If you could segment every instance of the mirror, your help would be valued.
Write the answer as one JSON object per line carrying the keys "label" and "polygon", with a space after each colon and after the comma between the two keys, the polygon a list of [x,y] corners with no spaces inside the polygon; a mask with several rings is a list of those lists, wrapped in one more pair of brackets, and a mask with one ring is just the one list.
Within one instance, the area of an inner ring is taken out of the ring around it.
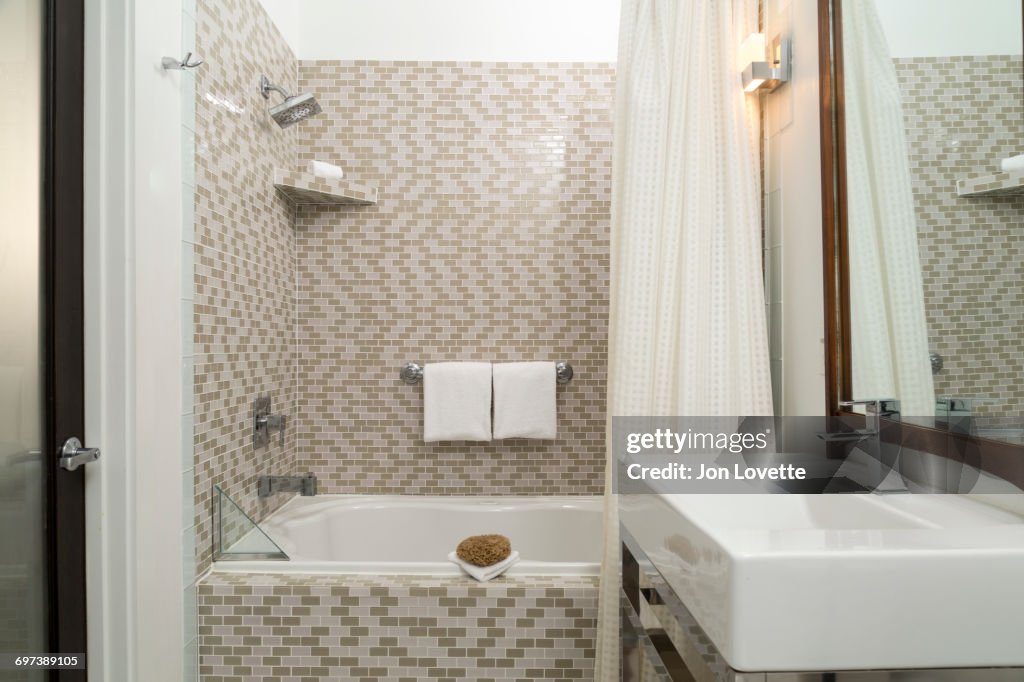
{"label": "mirror", "polygon": [[905,422],[957,430],[983,438],[1024,445],[1024,216],[1024,68],[1021,0],[845,0],[833,0],[835,66],[839,177],[846,175],[837,222],[838,266],[846,275],[839,277],[837,304],[843,306],[840,361],[844,364],[840,398],[897,398]]}

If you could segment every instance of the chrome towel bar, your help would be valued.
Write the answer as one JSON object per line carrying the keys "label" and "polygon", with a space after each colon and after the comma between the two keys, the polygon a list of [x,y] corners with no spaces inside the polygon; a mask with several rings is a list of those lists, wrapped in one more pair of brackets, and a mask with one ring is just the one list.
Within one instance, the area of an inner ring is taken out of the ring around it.
{"label": "chrome towel bar", "polygon": [[[424,369],[422,365],[412,362],[408,362],[402,368],[400,372],[400,378],[405,384],[414,385],[422,382]],[[556,374],[556,382],[559,384],[567,384],[574,378],[574,371],[571,364],[565,361],[555,362]]]}

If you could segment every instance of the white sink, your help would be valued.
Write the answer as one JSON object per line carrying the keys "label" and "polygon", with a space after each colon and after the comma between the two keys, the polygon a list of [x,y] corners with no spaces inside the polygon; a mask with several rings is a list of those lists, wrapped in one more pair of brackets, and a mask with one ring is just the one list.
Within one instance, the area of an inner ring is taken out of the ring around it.
{"label": "white sink", "polygon": [[814,671],[901,668],[1024,666],[1024,637],[1019,623],[1024,616],[1024,518],[963,497],[948,495],[721,495],[620,495],[621,519],[731,666],[740,671]]}

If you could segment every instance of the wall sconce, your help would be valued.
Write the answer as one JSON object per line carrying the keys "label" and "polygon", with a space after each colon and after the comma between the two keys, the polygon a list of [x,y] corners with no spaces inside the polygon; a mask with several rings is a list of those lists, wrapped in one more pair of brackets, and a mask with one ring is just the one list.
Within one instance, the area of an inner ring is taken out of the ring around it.
{"label": "wall sconce", "polygon": [[761,92],[771,92],[790,79],[790,49],[789,40],[777,36],[773,39],[770,50],[766,50],[765,35],[760,33],[750,34],[741,46],[741,63],[746,64],[742,74],[744,91],[748,93]]}

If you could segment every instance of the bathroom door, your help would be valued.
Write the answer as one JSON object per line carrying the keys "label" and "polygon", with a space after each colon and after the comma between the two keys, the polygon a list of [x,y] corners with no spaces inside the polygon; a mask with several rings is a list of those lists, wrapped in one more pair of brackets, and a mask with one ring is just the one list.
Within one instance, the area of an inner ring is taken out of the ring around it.
{"label": "bathroom door", "polygon": [[83,0],[0,0],[0,83],[10,99],[0,110],[0,405],[0,680],[86,680],[84,669],[43,670],[33,664],[12,669],[11,655],[85,653],[84,467],[61,468],[57,450],[72,436],[84,439],[82,254]]}

